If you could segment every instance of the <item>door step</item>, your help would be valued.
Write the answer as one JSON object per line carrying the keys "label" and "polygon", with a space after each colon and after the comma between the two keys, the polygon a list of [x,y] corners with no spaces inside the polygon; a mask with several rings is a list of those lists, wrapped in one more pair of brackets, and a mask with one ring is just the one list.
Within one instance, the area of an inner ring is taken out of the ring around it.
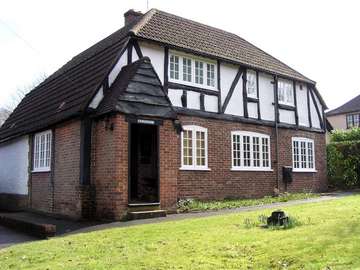
{"label": "door step", "polygon": [[160,203],[132,203],[128,205],[129,209],[128,207],[129,212],[149,211],[160,210]]}
{"label": "door step", "polygon": [[127,215],[129,221],[130,220],[146,219],[153,218],[166,217],[166,211],[164,210],[152,210],[148,211],[129,211]]}

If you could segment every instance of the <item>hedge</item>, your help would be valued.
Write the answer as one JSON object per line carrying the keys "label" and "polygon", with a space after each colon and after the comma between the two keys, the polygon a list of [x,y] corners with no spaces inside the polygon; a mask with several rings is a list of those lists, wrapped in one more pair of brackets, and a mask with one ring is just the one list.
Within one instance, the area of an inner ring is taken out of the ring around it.
{"label": "hedge", "polygon": [[335,187],[342,188],[349,188],[360,187],[360,128],[356,128],[349,131],[336,131],[330,135],[331,140],[327,147],[327,160],[328,174],[329,184]]}

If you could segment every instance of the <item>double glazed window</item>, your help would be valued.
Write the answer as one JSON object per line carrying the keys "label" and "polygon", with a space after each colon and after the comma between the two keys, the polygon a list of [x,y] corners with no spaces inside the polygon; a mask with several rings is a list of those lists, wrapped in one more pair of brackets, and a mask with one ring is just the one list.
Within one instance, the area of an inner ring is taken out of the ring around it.
{"label": "double glazed window", "polygon": [[347,128],[349,129],[355,127],[359,127],[359,121],[360,115],[358,114],[348,114],[350,115],[346,115]]}
{"label": "double glazed window", "polygon": [[293,170],[296,171],[314,171],[315,169],[314,141],[312,139],[296,137],[292,138],[292,143],[293,165]]}
{"label": "double glazed window", "polygon": [[184,126],[183,131],[181,136],[182,144],[182,169],[207,169],[208,165],[207,164],[207,129],[202,127],[196,126]]}
{"label": "double glazed window", "polygon": [[257,95],[257,87],[256,72],[251,70],[247,70],[247,75],[246,73],[247,79],[246,85],[247,91],[247,96],[250,97],[254,98],[258,98]]}
{"label": "double glazed window", "polygon": [[207,88],[211,89],[215,89],[215,79],[216,81],[215,72],[215,64],[207,62],[203,60],[199,59],[194,59],[188,56],[177,55],[171,53],[169,56],[169,77],[170,81],[182,83],[194,86]]}
{"label": "double glazed window", "polygon": [[292,106],[294,106],[294,95],[293,84],[288,81],[283,80],[279,80],[278,83],[278,102],[281,104]]}
{"label": "double glazed window", "polygon": [[234,131],[231,133],[232,139],[232,170],[271,170],[270,153],[270,136],[258,133],[241,131]]}
{"label": "double glazed window", "polygon": [[51,166],[51,153],[52,135],[51,131],[46,131],[39,133],[35,134],[33,144],[33,171],[38,172],[45,171],[49,171]]}

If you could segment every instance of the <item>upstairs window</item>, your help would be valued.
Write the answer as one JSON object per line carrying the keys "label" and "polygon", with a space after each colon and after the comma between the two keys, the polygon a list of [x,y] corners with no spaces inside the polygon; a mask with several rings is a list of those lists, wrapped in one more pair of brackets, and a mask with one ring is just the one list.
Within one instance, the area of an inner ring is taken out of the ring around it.
{"label": "upstairs window", "polygon": [[215,87],[215,65],[213,64],[207,64],[207,85],[213,87]]}
{"label": "upstairs window", "polygon": [[216,65],[199,57],[192,57],[186,54],[180,54],[169,53],[169,80],[173,82],[184,84],[192,86],[215,90],[216,84]]}
{"label": "upstairs window", "polygon": [[314,143],[313,139],[293,137],[292,140],[293,165],[293,170],[296,171],[314,171],[315,169],[315,162],[314,147]]}
{"label": "upstairs window", "polygon": [[278,83],[278,102],[281,104],[292,106],[294,106],[294,94],[293,87],[292,83],[283,80],[279,80]]}
{"label": "upstairs window", "polygon": [[232,170],[270,170],[270,137],[267,135],[258,133],[241,131],[234,131],[231,133],[232,139]]}
{"label": "upstairs window", "polygon": [[182,144],[182,164],[181,169],[188,170],[202,170],[207,169],[207,129],[202,127],[196,126],[184,126],[183,131],[181,135]]}
{"label": "upstairs window", "polygon": [[257,87],[256,72],[251,70],[247,70],[246,78],[247,80],[246,84],[247,92],[247,96],[253,98],[258,98],[257,95]]}
{"label": "upstairs window", "polygon": [[35,134],[33,144],[33,171],[36,172],[50,171],[51,163],[51,154],[52,136],[52,132],[50,131],[46,131],[39,133]]}
{"label": "upstairs window", "polygon": [[171,55],[170,58],[170,78],[178,80],[179,78],[179,57],[174,55]]}
{"label": "upstairs window", "polygon": [[358,114],[348,114],[350,115],[346,115],[347,128],[349,129],[355,127],[359,127],[359,121],[360,115]]}

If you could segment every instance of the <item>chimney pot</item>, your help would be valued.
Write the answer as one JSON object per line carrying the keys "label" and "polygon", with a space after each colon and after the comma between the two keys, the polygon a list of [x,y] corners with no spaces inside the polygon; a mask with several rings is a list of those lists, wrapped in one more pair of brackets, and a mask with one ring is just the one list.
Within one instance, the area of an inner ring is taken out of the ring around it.
{"label": "chimney pot", "polygon": [[127,25],[132,22],[139,17],[143,15],[142,12],[138,11],[133,11],[135,10],[132,9],[128,10],[128,11],[124,13],[125,25]]}

